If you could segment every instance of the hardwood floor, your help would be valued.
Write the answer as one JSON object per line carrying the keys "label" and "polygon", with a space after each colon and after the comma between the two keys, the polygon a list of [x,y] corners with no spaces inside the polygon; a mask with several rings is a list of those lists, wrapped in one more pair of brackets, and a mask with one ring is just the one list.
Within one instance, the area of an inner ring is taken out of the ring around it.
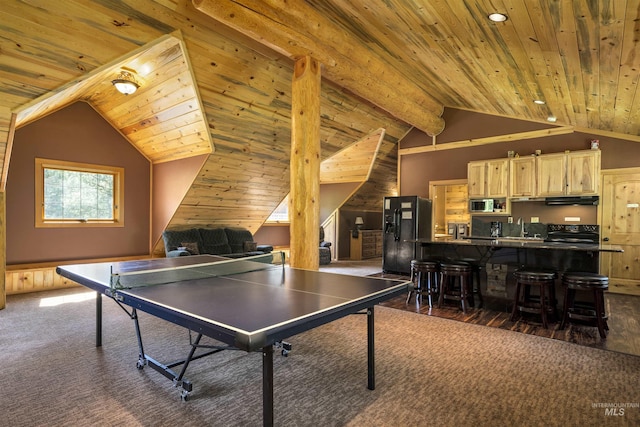
{"label": "hardwood floor", "polygon": [[[539,321],[532,317],[526,317],[514,322],[509,321],[508,303],[502,301],[498,302],[485,298],[485,308],[470,308],[465,315],[457,306],[449,305],[440,308],[428,306],[427,301],[417,301],[412,297],[410,303],[406,304],[406,295],[401,296],[380,305],[422,314],[486,326],[499,328],[548,338],[561,340],[581,345],[640,356],[640,296],[605,293],[605,306],[608,317],[609,332],[606,339],[601,339],[596,327],[570,324],[563,330],[559,329],[559,321],[550,322],[548,329],[544,329]],[[340,270],[348,268],[348,274],[356,274],[360,270],[365,275],[371,275],[371,267],[381,266],[381,261],[372,260],[368,262],[360,262],[352,264],[341,260],[338,265],[328,266],[322,270],[332,271],[332,267]],[[375,276],[388,278],[409,280],[409,277],[390,274],[376,273]],[[561,315],[561,307],[558,307],[559,315]]]}

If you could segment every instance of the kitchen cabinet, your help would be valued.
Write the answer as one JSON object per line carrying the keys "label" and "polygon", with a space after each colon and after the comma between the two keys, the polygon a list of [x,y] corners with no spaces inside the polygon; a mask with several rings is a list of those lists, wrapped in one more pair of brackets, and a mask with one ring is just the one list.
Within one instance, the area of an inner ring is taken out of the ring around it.
{"label": "kitchen cabinet", "polygon": [[467,175],[469,198],[506,198],[508,195],[509,163],[509,159],[493,159],[495,160],[477,161],[469,162]]}
{"label": "kitchen cabinet", "polygon": [[470,199],[475,198],[482,198],[486,196],[486,168],[487,166],[485,161],[468,162],[467,180],[468,184],[468,195]]}
{"label": "kitchen cabinet", "polygon": [[536,157],[530,156],[526,157],[514,158],[510,159],[510,192],[511,197],[532,197],[536,195]]}
{"label": "kitchen cabinet", "polygon": [[567,195],[597,195],[599,191],[599,182],[601,159],[599,150],[586,150],[582,151],[572,152],[567,154]]}
{"label": "kitchen cabinet", "polygon": [[594,195],[598,194],[598,188],[600,168],[600,150],[584,150],[574,152],[543,155],[537,157],[536,164],[538,196],[565,196]]}
{"label": "kitchen cabinet", "polygon": [[567,157],[565,153],[557,153],[538,156],[536,160],[537,186],[537,195],[545,197],[550,196],[559,196],[566,195],[566,173]]}

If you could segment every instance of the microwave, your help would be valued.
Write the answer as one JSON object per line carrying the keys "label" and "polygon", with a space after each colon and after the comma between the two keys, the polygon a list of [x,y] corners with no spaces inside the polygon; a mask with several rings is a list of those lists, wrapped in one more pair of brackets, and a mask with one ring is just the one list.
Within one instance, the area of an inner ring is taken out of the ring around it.
{"label": "microwave", "polygon": [[493,212],[494,208],[494,199],[476,199],[474,200],[470,200],[470,212]]}

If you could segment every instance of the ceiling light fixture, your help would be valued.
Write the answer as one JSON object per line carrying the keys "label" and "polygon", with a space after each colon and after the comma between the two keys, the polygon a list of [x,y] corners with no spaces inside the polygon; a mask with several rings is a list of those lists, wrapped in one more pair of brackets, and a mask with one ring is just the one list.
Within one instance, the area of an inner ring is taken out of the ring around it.
{"label": "ceiling light fixture", "polygon": [[133,94],[140,86],[136,81],[132,73],[122,70],[118,75],[116,79],[112,80],[112,83],[119,92],[125,95]]}
{"label": "ceiling light fixture", "polygon": [[538,99],[534,100],[533,102],[536,104],[540,105],[544,105],[545,103],[545,101]]}
{"label": "ceiling light fixture", "polygon": [[557,119],[555,116],[551,115],[547,117],[547,121],[553,123],[555,123]]}
{"label": "ceiling light fixture", "polygon": [[489,19],[494,22],[503,22],[507,20],[508,18],[508,16],[504,14],[500,13],[492,13],[488,15],[488,17]]}

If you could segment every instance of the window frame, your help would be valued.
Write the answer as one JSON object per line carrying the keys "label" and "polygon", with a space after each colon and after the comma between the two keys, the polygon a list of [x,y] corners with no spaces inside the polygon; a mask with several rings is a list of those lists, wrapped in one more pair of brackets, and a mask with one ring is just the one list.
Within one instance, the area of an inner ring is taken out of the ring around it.
{"label": "window frame", "polygon": [[[264,225],[283,225],[290,224],[289,203],[289,193],[285,197],[276,208],[270,215],[265,222]],[[287,217],[286,219],[271,219],[275,211],[282,207],[285,209]]]}
{"label": "window frame", "polygon": [[[35,228],[96,227],[124,227],[124,168],[120,167],[83,163],[49,159],[35,158]],[[113,209],[113,219],[93,219],[89,220],[81,219],[45,219],[44,204],[44,169],[58,169],[68,171],[105,174],[112,175],[114,180]]]}

